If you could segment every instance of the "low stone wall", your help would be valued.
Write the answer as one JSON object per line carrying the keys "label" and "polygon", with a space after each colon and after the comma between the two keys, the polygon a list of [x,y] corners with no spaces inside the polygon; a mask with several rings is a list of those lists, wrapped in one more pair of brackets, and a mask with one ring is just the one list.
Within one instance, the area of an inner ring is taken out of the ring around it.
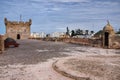
{"label": "low stone wall", "polygon": [[96,47],[101,47],[101,40],[95,39],[81,38],[43,38],[45,39],[41,39],[39,40],[48,41],[55,41],[56,43],[56,41],[70,43],[82,45],[86,45]]}
{"label": "low stone wall", "polygon": [[65,38],[61,41],[65,42],[77,44],[86,45],[90,45],[90,40],[89,39],[81,38]]}
{"label": "low stone wall", "polygon": [[0,35],[0,52],[1,54],[4,50],[4,36],[2,35]]}
{"label": "low stone wall", "polygon": [[58,42],[56,41],[61,42],[63,42],[76,44],[89,46],[98,47],[102,47],[102,40],[100,39],[95,39],[81,38],[53,38],[47,37],[49,38],[31,38],[29,39],[33,39],[45,41],[49,41]]}

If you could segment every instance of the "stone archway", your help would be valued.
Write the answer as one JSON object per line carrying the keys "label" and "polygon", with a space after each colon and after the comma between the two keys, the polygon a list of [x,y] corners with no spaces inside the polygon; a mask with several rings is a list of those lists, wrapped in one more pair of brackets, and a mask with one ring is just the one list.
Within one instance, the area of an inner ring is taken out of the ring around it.
{"label": "stone archway", "polygon": [[104,34],[104,46],[108,48],[109,46],[109,34],[110,33],[106,32]]}
{"label": "stone archway", "polygon": [[17,39],[20,39],[21,35],[20,37],[20,34],[17,34]]}

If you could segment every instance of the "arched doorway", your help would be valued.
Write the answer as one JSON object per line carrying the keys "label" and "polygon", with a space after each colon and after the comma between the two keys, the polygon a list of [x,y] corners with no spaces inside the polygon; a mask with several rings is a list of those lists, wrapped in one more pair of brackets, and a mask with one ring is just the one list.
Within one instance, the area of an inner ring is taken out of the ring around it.
{"label": "arched doorway", "polygon": [[20,39],[20,34],[17,34],[17,39]]}
{"label": "arched doorway", "polygon": [[104,34],[104,46],[108,48],[109,44],[109,34],[110,33],[106,32]]}

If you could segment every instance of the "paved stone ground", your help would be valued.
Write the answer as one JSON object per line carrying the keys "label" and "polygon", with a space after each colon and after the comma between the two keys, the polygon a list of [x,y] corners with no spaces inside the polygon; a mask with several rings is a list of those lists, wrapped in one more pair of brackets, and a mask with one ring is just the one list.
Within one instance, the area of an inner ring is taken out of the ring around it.
{"label": "paved stone ground", "polygon": [[[72,80],[61,75],[53,70],[51,64],[52,66],[53,61],[55,61],[56,60],[52,58],[56,58],[65,57],[69,55],[63,54],[60,53],[65,52],[69,52],[64,48],[71,47],[76,47],[79,45],[65,44],[67,43],[53,42],[47,42],[35,40],[18,40],[20,41],[16,41],[20,44],[20,46],[16,48],[12,48],[6,49],[6,51],[2,54],[0,54],[0,80]],[[50,59],[52,60],[49,60]]]}
{"label": "paved stone ground", "polygon": [[93,55],[103,55],[120,54],[120,50],[110,50],[98,48],[95,48],[86,46],[82,46],[78,45],[70,44],[59,42],[47,42],[35,40],[18,40],[20,41],[16,41],[20,44],[20,46],[16,48],[12,48],[6,49],[6,51],[2,54],[0,54],[0,80],[70,80],[72,79],[63,76],[56,72],[52,69],[52,63],[58,59],[59,58],[64,57],[82,55],[80,56]]}
{"label": "paved stone ground", "polygon": [[16,48],[12,48],[6,49],[6,50],[2,55],[1,53],[0,60],[0,66],[11,64],[11,65],[14,64],[35,64],[46,61],[48,59],[50,59],[54,57],[63,57],[68,55],[64,54],[60,54],[59,52],[67,52],[63,49],[69,46],[73,46],[73,47],[76,45],[73,45],[62,43],[46,42],[34,40],[18,40],[20,41],[16,41],[20,44],[20,46]]}

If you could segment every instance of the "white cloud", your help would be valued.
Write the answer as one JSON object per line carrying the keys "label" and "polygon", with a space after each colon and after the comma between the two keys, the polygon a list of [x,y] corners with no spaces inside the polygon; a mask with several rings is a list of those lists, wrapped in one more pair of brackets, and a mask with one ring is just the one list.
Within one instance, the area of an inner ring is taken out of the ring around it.
{"label": "white cloud", "polygon": [[31,0],[29,1],[38,2],[90,2],[92,0]]}
{"label": "white cloud", "polygon": [[96,4],[100,5],[103,6],[101,5],[106,6],[113,6],[120,5],[120,3],[118,2],[116,2],[112,1],[114,2],[108,1],[103,1],[105,2],[97,1]]}
{"label": "white cloud", "polygon": [[61,9],[59,8],[52,8],[53,11],[59,11]]}
{"label": "white cloud", "polygon": [[[40,31],[50,32],[57,31],[65,31],[67,26],[71,28],[69,29],[76,29],[80,27],[82,29],[91,28],[92,25],[99,26],[99,27],[99,29],[103,29],[100,26],[102,26],[103,27],[106,20],[108,19],[115,24],[112,25],[116,27],[120,26],[119,25],[120,19],[120,9],[119,11],[120,5],[119,7],[120,2],[117,2],[110,0],[105,1],[101,0],[102,1],[94,0],[25,0],[18,0],[20,1],[15,0],[11,1],[7,0],[3,0],[3,4],[0,0],[1,5],[0,6],[2,10],[0,13],[1,17],[1,19],[5,17],[6,17],[10,20],[19,20],[19,15],[22,14],[22,20],[26,21],[27,20],[30,18],[32,19],[33,23],[31,27],[33,28],[31,30],[35,32],[35,31],[39,32]],[[4,26],[4,22],[2,19],[0,22],[1,26]],[[81,4],[63,4],[66,3],[70,3],[79,3]],[[9,10],[8,8],[9,6]],[[96,27],[95,29],[97,29]],[[24,4],[23,2],[24,1]]]}
{"label": "white cloud", "polygon": [[90,0],[51,0],[49,1],[61,2],[90,2]]}

